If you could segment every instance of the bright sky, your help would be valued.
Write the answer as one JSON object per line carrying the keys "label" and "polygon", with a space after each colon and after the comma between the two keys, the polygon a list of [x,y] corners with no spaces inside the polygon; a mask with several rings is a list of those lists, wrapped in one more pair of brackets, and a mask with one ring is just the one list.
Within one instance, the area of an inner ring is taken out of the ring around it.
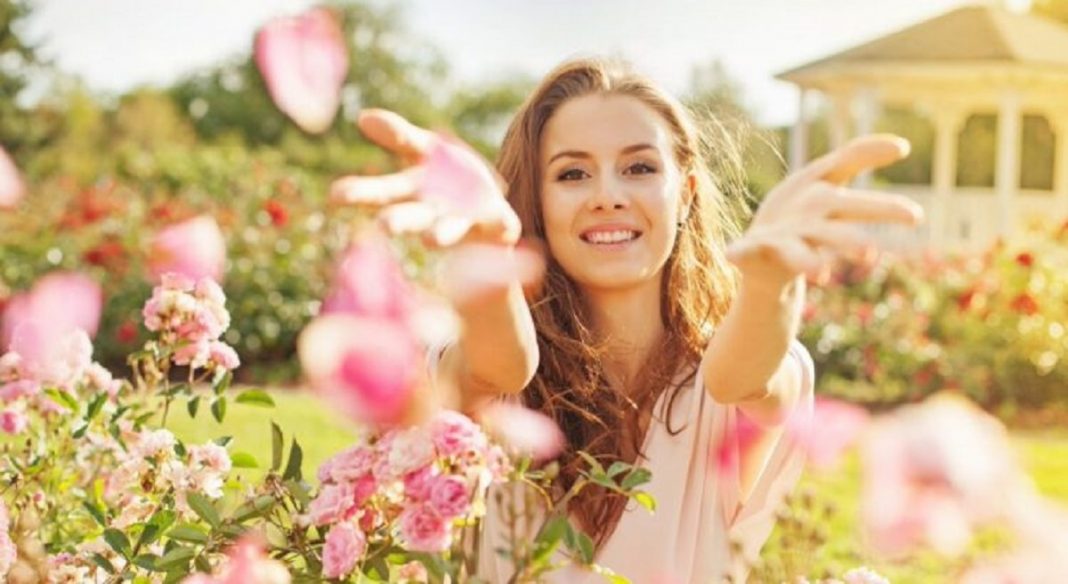
{"label": "bright sky", "polygon": [[[460,81],[483,81],[499,74],[518,72],[538,77],[565,58],[578,54],[617,54],[631,59],[639,68],[678,93],[686,87],[692,67],[719,58],[743,85],[750,106],[766,124],[789,123],[796,112],[796,93],[790,85],[773,80],[773,74],[963,5],[967,0],[406,0],[407,24],[416,34],[441,47]],[[61,69],[82,76],[94,90],[115,92],[146,83],[166,83],[187,72],[249,49],[255,28],[274,15],[295,12],[312,3],[308,0],[34,0],[35,16],[28,30]],[[1009,4],[1026,5],[1028,0],[1010,0]]]}

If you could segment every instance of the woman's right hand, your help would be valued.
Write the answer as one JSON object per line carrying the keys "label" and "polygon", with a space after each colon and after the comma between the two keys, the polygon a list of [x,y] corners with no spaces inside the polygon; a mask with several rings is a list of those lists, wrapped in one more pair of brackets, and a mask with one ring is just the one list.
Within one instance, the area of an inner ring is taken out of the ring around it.
{"label": "woman's right hand", "polygon": [[472,161],[476,159],[485,167],[474,170],[485,174],[476,178],[479,187],[477,208],[458,210],[420,196],[428,180],[439,180],[444,177],[428,177],[428,158],[445,138],[412,124],[396,113],[384,110],[365,110],[358,118],[358,126],[365,136],[409,164],[407,168],[396,173],[379,176],[343,176],[331,184],[330,195],[333,202],[377,209],[381,225],[390,235],[419,235],[428,246],[439,248],[465,243],[478,243],[511,247],[518,242],[521,231],[520,220],[503,196],[504,185],[492,166],[465,145],[452,144],[451,148],[463,148]]}

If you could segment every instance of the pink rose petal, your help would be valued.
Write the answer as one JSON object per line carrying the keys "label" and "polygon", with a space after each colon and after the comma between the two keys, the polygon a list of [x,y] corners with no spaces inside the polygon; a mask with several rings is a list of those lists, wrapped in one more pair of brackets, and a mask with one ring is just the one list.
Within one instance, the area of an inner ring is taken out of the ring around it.
{"label": "pink rose petal", "polygon": [[491,170],[479,155],[463,144],[444,137],[439,137],[433,143],[424,160],[423,184],[419,192],[421,197],[440,206],[445,211],[453,214],[476,216],[488,205],[503,201],[498,184]]}
{"label": "pink rose petal", "polygon": [[530,455],[538,462],[555,458],[564,448],[566,440],[561,430],[553,420],[543,414],[515,404],[499,402],[485,408],[480,420],[487,431],[496,436],[512,449]]}
{"label": "pink rose petal", "polygon": [[869,422],[870,416],[864,408],[838,400],[819,398],[815,400],[813,415],[809,416],[793,416],[787,424],[787,431],[806,453],[809,463],[818,469],[827,469],[833,467],[845,451],[857,441]]}
{"label": "pink rose petal", "polygon": [[325,9],[316,8],[297,16],[274,19],[261,28],[255,40],[255,59],[272,99],[278,108],[304,130],[311,133],[321,133],[328,129],[332,123],[340,104],[340,93],[348,68],[348,54],[342,31],[334,14]]}
{"label": "pink rose petal", "polygon": [[405,319],[415,308],[414,291],[385,238],[369,235],[348,249],[339,264],[330,294],[323,302],[322,314],[342,312],[368,317],[379,317],[389,319]]}
{"label": "pink rose petal", "polygon": [[222,278],[226,255],[225,239],[215,220],[209,216],[200,216],[166,228],[157,234],[152,242],[148,261],[150,270],[155,280],[159,282],[165,274],[174,273],[195,281],[205,277],[219,282]]}
{"label": "pink rose petal", "polygon": [[9,208],[14,207],[25,194],[25,185],[13,161],[2,147],[0,147],[0,208]]}

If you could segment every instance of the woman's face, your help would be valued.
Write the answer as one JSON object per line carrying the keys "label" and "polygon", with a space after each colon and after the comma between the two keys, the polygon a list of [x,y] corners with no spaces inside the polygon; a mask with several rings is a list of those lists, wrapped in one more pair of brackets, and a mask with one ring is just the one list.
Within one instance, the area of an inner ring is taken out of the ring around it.
{"label": "woman's face", "polygon": [[542,209],[548,246],[553,257],[573,280],[586,290],[605,290],[632,287],[653,281],[657,282],[674,244],[685,181],[673,155],[673,136],[667,122],[654,110],[631,96],[596,94],[567,100],[548,121],[541,143]]}

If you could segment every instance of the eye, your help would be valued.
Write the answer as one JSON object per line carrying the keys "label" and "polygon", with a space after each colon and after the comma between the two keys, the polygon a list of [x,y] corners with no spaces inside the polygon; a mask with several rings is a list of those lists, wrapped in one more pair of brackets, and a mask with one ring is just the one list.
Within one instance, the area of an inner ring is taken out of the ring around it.
{"label": "eye", "polygon": [[580,180],[588,176],[583,170],[576,168],[568,169],[559,174],[557,178],[558,181],[573,181]]}
{"label": "eye", "polygon": [[643,162],[639,162],[629,166],[625,169],[624,174],[635,175],[651,174],[657,172],[657,168],[650,164]]}

